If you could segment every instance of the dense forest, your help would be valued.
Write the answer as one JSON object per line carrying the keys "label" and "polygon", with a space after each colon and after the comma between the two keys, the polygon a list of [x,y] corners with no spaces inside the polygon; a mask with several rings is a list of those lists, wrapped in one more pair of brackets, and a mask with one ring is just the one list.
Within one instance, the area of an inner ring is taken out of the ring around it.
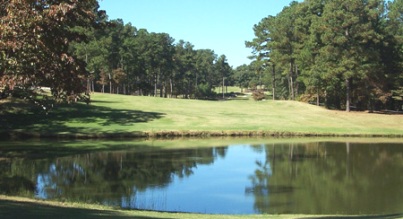
{"label": "dense forest", "polygon": [[232,68],[228,63],[225,55],[217,55],[212,49],[195,49],[193,43],[174,39],[167,33],[150,33],[120,19],[109,20],[105,11],[100,11],[97,0],[83,1],[52,0],[42,1],[29,0],[0,2],[0,49],[0,97],[6,97],[17,90],[27,97],[33,96],[33,88],[41,86],[50,87],[54,98],[61,101],[75,101],[79,98],[87,99],[92,91],[134,95],[142,95],[163,97],[209,99],[217,97],[215,88],[233,85],[253,90],[262,89],[273,99],[284,99],[306,101],[331,108],[344,109],[376,110],[381,109],[401,110],[403,95],[403,0],[388,1],[378,0],[308,0],[292,3],[275,16],[266,17],[253,27],[255,39],[246,39],[246,46],[253,48],[252,63]]}
{"label": "dense forest", "polygon": [[192,44],[183,40],[176,42],[168,33],[150,33],[145,29],[138,29],[130,23],[125,24],[121,19],[106,21],[104,28],[87,30],[86,34],[90,38],[90,42],[74,43],[70,50],[79,58],[87,63],[87,68],[90,73],[88,89],[102,92],[167,97],[176,97],[180,95],[186,98],[208,98],[212,96],[214,87],[221,85],[223,78],[230,76],[232,70],[227,61],[225,55],[218,56],[211,49],[202,49],[196,50]]}
{"label": "dense forest", "polygon": [[[319,104],[323,103],[330,108],[345,109],[349,111],[352,107],[371,110],[384,108],[401,110],[401,102],[403,95],[402,53],[403,39],[403,1],[361,0],[306,0],[300,3],[294,2],[286,7],[277,15],[263,18],[260,23],[254,26],[255,38],[245,44],[254,50],[254,62],[249,66],[242,66],[237,68],[238,78],[247,79],[247,75],[258,74],[266,80],[260,82],[271,88],[275,98],[309,101]],[[247,86],[244,81],[240,81],[240,85]]]}

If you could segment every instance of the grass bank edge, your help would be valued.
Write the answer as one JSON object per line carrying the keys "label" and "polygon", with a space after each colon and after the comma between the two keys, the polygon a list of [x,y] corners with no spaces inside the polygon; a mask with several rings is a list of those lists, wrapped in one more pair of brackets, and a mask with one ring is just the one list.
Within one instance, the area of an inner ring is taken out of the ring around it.
{"label": "grass bank edge", "polygon": [[219,131],[149,131],[127,132],[114,132],[92,133],[72,133],[64,132],[60,133],[38,132],[31,132],[24,130],[14,130],[12,131],[0,131],[0,139],[6,140],[27,139],[131,139],[129,138],[136,139],[153,138],[157,139],[162,138],[192,138],[196,137],[200,138],[223,137],[248,137],[271,138],[283,138],[306,137],[327,137],[362,138],[403,138],[403,134],[389,134],[385,133],[375,134],[371,133],[367,134],[341,133],[323,133],[301,132],[275,131]]}
{"label": "grass bank edge", "polygon": [[[41,212],[41,208],[46,208],[51,207],[54,211],[52,216],[59,216],[62,218],[66,218],[66,216],[73,216],[78,219],[84,218],[89,215],[93,218],[97,218],[100,216],[103,218],[133,218],[156,219],[165,219],[169,218],[184,219],[244,219],[248,218],[253,219],[259,219],[263,218],[272,219],[299,219],[308,218],[313,219],[318,218],[336,218],[340,219],[355,218],[403,218],[403,214],[373,215],[313,215],[291,214],[277,214],[269,215],[265,214],[245,215],[234,215],[206,214],[192,213],[170,212],[143,211],[141,210],[126,210],[102,205],[94,204],[77,203],[56,201],[49,201],[23,197],[19,197],[0,195],[0,206],[4,207],[0,209],[0,213],[3,213],[4,218],[14,218],[15,215],[27,217],[35,219],[45,217],[47,212]],[[80,210],[81,215],[76,215],[78,210]],[[23,211],[17,210],[21,208],[25,209]],[[13,209],[19,212],[12,212]],[[89,213],[85,214],[87,210]],[[9,209],[7,208],[13,206]]]}
{"label": "grass bank edge", "polygon": [[[244,219],[248,218],[255,219],[265,218],[272,219],[280,219],[303,218],[316,218],[312,215],[257,215],[230,215],[208,214],[191,213],[173,212],[160,212],[152,211],[132,210],[128,210],[111,207],[102,205],[94,204],[76,203],[56,201],[50,201],[30,198],[0,195],[0,201],[7,203],[18,203],[27,212],[36,212],[38,215],[33,214],[25,215],[31,218],[39,218],[39,216],[44,216],[39,212],[26,210],[30,208],[37,208],[37,206],[52,207],[65,210],[63,212],[76,209],[85,210],[94,210],[108,212],[110,215],[102,215],[103,218],[126,217],[157,219],[175,218],[180,219],[184,218],[189,219],[226,219]],[[8,212],[7,217],[13,218],[13,212]],[[2,212],[1,208],[0,212]]]}

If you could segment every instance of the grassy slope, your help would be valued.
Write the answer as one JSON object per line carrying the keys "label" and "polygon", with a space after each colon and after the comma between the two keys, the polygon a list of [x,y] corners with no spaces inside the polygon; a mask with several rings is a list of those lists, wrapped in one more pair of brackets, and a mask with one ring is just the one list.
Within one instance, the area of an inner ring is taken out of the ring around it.
{"label": "grassy slope", "polygon": [[[14,130],[19,130],[28,132],[81,133],[110,133],[123,132],[176,130],[176,131],[199,130],[205,131],[238,130],[254,130],[300,132],[348,134],[392,134],[403,135],[403,115],[386,115],[362,113],[347,113],[339,111],[332,111],[303,103],[286,101],[274,101],[257,102],[244,100],[240,101],[219,101],[215,102],[191,100],[168,99],[101,94],[94,94],[91,98],[95,101],[89,106],[81,105],[65,108],[61,108],[47,116],[23,112],[15,114],[5,113],[7,107],[5,103],[0,104],[0,131],[6,132]],[[184,214],[132,211],[119,211],[101,206],[91,206],[80,204],[74,204],[47,202],[25,199],[0,196],[0,215],[11,218],[42,218],[50,215],[56,218],[97,218],[101,217],[114,218],[231,218],[303,218],[297,215],[269,216],[265,215],[247,216],[235,216]],[[331,217],[321,216],[326,219]]]}
{"label": "grassy slope", "polygon": [[58,109],[47,116],[35,114],[4,115],[0,125],[0,130],[6,131],[17,130],[31,132],[54,133],[79,133],[83,134],[106,133],[175,131],[181,132],[188,131],[206,131],[210,132],[233,131],[258,131],[329,134],[396,135],[403,135],[403,115],[394,115],[372,114],[361,112],[348,113],[341,111],[333,111],[304,103],[289,101],[270,101],[256,102],[251,100],[209,101],[158,98],[103,94],[96,93],[92,95],[92,102],[90,106],[81,105],[73,107]]}
{"label": "grassy slope", "polygon": [[76,203],[68,203],[49,201],[44,201],[15,197],[9,197],[0,195],[0,214],[2,219],[15,218],[29,218],[33,219],[52,218],[56,218],[60,219],[67,218],[82,219],[95,218],[117,218],[148,219],[248,219],[258,219],[263,218],[272,219],[311,218],[309,219],[320,218],[333,218],[337,219],[352,218],[360,219],[369,218],[401,218],[403,215],[356,216],[330,216],[296,215],[218,215],[198,214],[176,213],[141,211],[130,210],[130,211],[118,210],[108,207],[97,205],[92,205]]}
{"label": "grassy slope", "polygon": [[156,131],[171,130],[178,131],[191,130],[206,131],[239,130],[253,131],[254,130],[300,132],[351,134],[377,134],[381,133],[388,134],[403,134],[403,116],[399,115],[386,115],[362,113],[349,113],[338,111],[332,111],[300,102],[282,101],[267,101],[263,102],[247,101],[207,101],[172,99],[164,99],[148,97],[136,97],[117,95],[93,94],[93,100],[102,102],[95,102],[94,105],[109,107],[116,109],[127,110],[139,110],[145,112],[150,112],[157,113],[162,117],[145,123],[133,123],[128,126],[119,124],[109,127],[103,127],[107,130],[136,131]]}

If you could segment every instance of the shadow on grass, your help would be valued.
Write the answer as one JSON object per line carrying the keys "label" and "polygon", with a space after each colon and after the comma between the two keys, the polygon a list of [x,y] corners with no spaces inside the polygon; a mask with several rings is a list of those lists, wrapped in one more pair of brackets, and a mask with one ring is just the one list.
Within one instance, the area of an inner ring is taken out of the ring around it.
{"label": "shadow on grass", "polygon": [[305,218],[305,217],[302,219],[392,219],[403,218],[403,214],[386,214],[384,215],[375,215],[357,216],[322,216],[314,217],[308,218],[310,217]]}
{"label": "shadow on grass", "polygon": [[[81,104],[73,104],[75,105],[60,106],[46,115],[43,111],[37,110],[32,110],[26,113],[14,113],[0,112],[0,132],[5,132],[18,130],[25,132],[32,132],[52,134],[53,133],[88,133],[95,134],[101,130],[100,127],[113,126],[132,126],[139,123],[146,123],[163,117],[164,114],[153,112],[147,112],[135,110],[127,110],[115,109],[107,107]],[[74,127],[68,125],[70,122],[88,124],[88,127],[84,128]],[[7,107],[3,104],[2,108]]]}
{"label": "shadow on grass", "polygon": [[[156,217],[139,216],[131,215],[130,216],[120,212],[105,210],[79,209],[79,208],[64,207],[52,206],[44,204],[27,202],[21,202],[5,200],[0,200],[0,214],[2,219],[15,218],[30,218],[34,219],[51,218],[55,218],[59,219],[68,218],[80,219],[84,218],[88,219],[113,218],[121,219],[125,218],[142,219],[156,219]],[[163,218],[158,217],[158,219]]]}

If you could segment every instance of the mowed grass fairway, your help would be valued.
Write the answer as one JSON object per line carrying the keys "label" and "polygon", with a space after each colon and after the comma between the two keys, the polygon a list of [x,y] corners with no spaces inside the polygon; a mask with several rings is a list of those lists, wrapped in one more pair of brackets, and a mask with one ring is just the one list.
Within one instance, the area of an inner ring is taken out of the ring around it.
{"label": "mowed grass fairway", "polygon": [[39,112],[16,112],[9,113],[11,107],[4,103],[0,104],[2,110],[0,130],[4,133],[30,133],[36,135],[54,135],[58,134],[84,136],[111,136],[119,134],[137,134],[146,133],[150,134],[161,133],[168,135],[177,135],[189,133],[200,133],[218,135],[223,133],[230,135],[254,133],[258,134],[267,133],[278,135],[302,134],[325,135],[392,135],[403,136],[403,115],[391,115],[362,112],[349,112],[330,110],[305,103],[293,101],[264,101],[258,102],[250,100],[205,101],[199,100],[173,99],[119,95],[95,93],[91,97],[92,101],[90,105],[76,104],[57,108],[47,115]]}

